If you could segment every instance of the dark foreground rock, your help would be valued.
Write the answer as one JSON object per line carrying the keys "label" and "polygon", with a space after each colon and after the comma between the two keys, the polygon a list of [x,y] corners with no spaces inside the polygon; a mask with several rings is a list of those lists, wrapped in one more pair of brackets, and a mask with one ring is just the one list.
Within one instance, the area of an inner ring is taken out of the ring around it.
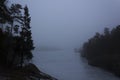
{"label": "dark foreground rock", "polygon": [[57,79],[45,73],[44,73],[38,69],[35,65],[30,63],[31,64],[29,64],[26,66],[22,68],[7,69],[3,68],[0,70],[0,80],[57,80]]}

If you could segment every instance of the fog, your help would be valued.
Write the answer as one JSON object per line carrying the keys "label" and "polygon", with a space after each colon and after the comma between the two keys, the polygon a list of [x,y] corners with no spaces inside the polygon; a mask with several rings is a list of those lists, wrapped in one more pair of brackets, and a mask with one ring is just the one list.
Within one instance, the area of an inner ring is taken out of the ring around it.
{"label": "fog", "polygon": [[107,27],[112,28],[120,24],[120,0],[27,0],[22,2],[21,0],[17,0],[17,2],[21,2],[23,4],[27,4],[29,8],[31,17],[32,19],[31,24],[33,37],[35,45],[35,46],[40,47],[50,47],[67,48],[71,48],[80,47],[80,46],[97,32],[103,33],[104,27]]}
{"label": "fog", "polygon": [[[84,42],[85,42],[90,38],[95,35],[96,32],[102,33],[104,32],[104,28],[107,27],[111,29],[115,27],[120,24],[120,0],[23,0],[11,0],[9,1],[20,3],[24,5],[26,5],[27,4],[30,11],[32,32],[32,37],[34,41],[35,50],[32,51],[34,58],[30,61],[33,63],[42,71],[58,79],[59,80],[118,80],[120,79],[111,73],[107,72],[104,70],[91,66],[88,65],[86,60],[81,57],[79,53],[77,53],[77,49],[73,50],[75,48],[80,48]],[[89,47],[87,53],[85,56],[89,61],[90,59],[89,64],[98,65],[102,67],[103,68],[110,70],[114,72],[118,75],[120,73],[116,70],[119,70],[119,64],[118,60],[119,60],[118,56],[120,56],[118,53],[119,53],[119,48],[113,47],[107,47],[106,43],[104,48],[108,48],[107,50],[102,49],[97,49],[101,47],[96,48],[92,47],[93,48],[89,52]],[[97,54],[97,57],[96,54],[98,51],[103,50],[103,54],[100,54],[102,51]],[[102,44],[108,41],[107,45],[109,42],[107,38],[105,42],[103,38],[103,40]],[[114,40],[113,38],[111,41],[118,41],[118,39]],[[108,49],[112,49],[110,48],[116,48],[109,51]],[[104,52],[110,53],[110,56]],[[113,54],[115,49],[116,50],[114,56]],[[91,53],[92,52],[92,54],[88,55],[87,54]],[[94,49],[96,49],[95,51],[92,51]],[[111,66],[108,68],[106,67]],[[103,47],[104,45],[101,46]]]}

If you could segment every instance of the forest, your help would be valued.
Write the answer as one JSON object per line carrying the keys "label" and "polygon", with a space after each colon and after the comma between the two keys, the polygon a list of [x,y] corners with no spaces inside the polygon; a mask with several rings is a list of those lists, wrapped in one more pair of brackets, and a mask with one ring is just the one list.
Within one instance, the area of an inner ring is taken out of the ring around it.
{"label": "forest", "polygon": [[0,80],[34,80],[38,79],[51,80],[57,80],[49,75],[40,71],[33,63],[30,63],[30,59],[31,61],[33,57],[32,50],[34,50],[35,47],[34,46],[32,38],[31,27],[30,25],[31,19],[27,5],[23,6],[24,5],[13,3],[11,5],[9,0],[0,0]]}
{"label": "forest", "polygon": [[102,34],[98,33],[98,32],[91,38],[86,42],[85,42],[80,50],[81,56],[87,59],[88,63],[89,64],[93,66],[96,66],[100,68],[104,69],[113,73],[118,76],[120,76],[120,25],[117,26],[111,30],[109,28],[105,28],[104,31],[104,33]]}
{"label": "forest", "polygon": [[5,0],[1,0],[0,9],[1,13],[0,11],[0,25],[1,23],[0,32],[0,60],[1,58],[0,63],[1,64],[7,67],[8,65],[9,67],[16,66],[20,66],[22,67],[25,63],[25,61],[30,61],[28,60],[32,59],[33,55],[32,56],[31,50],[33,50],[34,49],[33,42],[31,34],[31,30],[30,23],[31,19],[29,15],[29,11],[27,6],[23,7],[21,6],[23,5],[17,4],[12,4],[11,7],[8,7],[7,4],[9,3],[4,3],[7,1]]}

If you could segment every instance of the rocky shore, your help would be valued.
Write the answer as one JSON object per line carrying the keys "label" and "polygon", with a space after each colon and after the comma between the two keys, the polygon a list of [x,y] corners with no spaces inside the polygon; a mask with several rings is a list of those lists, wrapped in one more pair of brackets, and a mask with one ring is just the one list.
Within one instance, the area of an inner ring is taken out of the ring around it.
{"label": "rocky shore", "polygon": [[18,67],[18,68],[9,69],[3,68],[0,69],[0,80],[57,80],[57,79],[39,70],[34,64],[31,63],[29,64],[28,65],[23,67],[23,68]]}

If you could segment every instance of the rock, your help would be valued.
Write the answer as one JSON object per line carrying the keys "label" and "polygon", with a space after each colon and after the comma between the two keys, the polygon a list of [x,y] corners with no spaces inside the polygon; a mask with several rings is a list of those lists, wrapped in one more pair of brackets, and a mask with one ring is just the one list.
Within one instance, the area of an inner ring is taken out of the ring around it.
{"label": "rock", "polygon": [[[45,73],[44,73],[37,68],[34,64],[31,63],[27,65],[22,68],[13,69],[9,69],[9,71],[3,73],[2,71],[0,74],[0,80],[57,80],[57,79]],[[5,68],[3,71],[6,70]]]}

